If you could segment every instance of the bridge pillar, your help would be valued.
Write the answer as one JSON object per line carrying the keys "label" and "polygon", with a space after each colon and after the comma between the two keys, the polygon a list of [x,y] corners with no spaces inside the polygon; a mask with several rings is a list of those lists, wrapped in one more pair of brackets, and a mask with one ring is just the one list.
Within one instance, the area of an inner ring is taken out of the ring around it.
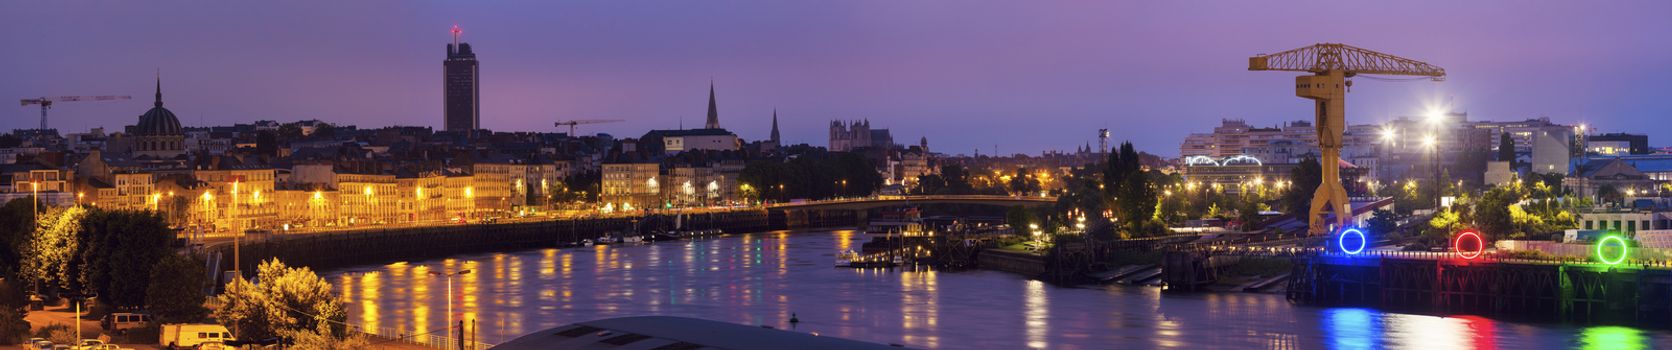
{"label": "bridge pillar", "polygon": [[854,214],[856,226],[856,229],[861,232],[866,232],[869,223],[868,216],[869,210],[863,209],[856,209]]}

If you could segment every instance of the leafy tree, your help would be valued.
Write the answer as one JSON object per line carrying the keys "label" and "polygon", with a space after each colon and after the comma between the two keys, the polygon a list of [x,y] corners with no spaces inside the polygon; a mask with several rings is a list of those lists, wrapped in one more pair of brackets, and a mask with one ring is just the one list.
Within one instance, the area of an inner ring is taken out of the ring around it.
{"label": "leafy tree", "polygon": [[556,193],[559,200],[566,201],[574,201],[576,200],[594,202],[596,201],[601,190],[601,171],[597,170],[591,170],[586,172],[572,175],[563,179],[562,183],[565,187]]}
{"label": "leafy tree", "polygon": [[1123,142],[1118,151],[1113,153],[1105,168],[1104,180],[1106,195],[1115,202],[1111,207],[1115,209],[1115,213],[1121,224],[1136,233],[1149,233],[1154,226],[1145,224],[1153,219],[1158,199],[1155,189],[1151,184],[1150,176],[1142,170],[1141,159],[1130,142]]}
{"label": "leafy tree", "polygon": [[1448,209],[1437,212],[1431,219],[1429,229],[1424,235],[1434,237],[1448,237],[1453,233],[1459,231],[1464,228],[1464,221],[1460,212]]}
{"label": "leafy tree", "polygon": [[30,330],[30,325],[25,319],[28,301],[21,282],[14,278],[0,278],[0,344],[18,344],[25,340]]}
{"label": "leafy tree", "polygon": [[371,348],[371,342],[368,336],[361,334],[344,335],[341,331],[334,330],[329,327],[321,327],[311,332],[291,332],[289,338],[293,344],[288,349],[303,350],[355,350]]}
{"label": "leafy tree", "polygon": [[1042,187],[1040,181],[1034,177],[1032,172],[1026,167],[1019,167],[1011,177],[1007,186],[1011,193],[1023,195],[1027,195],[1039,192]]}
{"label": "leafy tree", "polygon": [[33,234],[35,210],[30,206],[35,202],[29,198],[20,198],[9,201],[0,207],[0,278],[19,276],[19,270]]}
{"label": "leafy tree", "polygon": [[159,214],[147,211],[124,211],[94,210],[83,219],[78,237],[81,241],[78,255],[81,262],[79,278],[82,285],[99,296],[100,301],[116,307],[139,307],[144,305],[146,292],[153,267],[166,255],[171,254],[168,245],[173,235],[166,222]]}
{"label": "leafy tree", "polygon": [[0,134],[0,148],[12,148],[17,147],[22,144],[23,140],[14,134],[10,133],[6,133],[4,134]]}
{"label": "leafy tree", "polygon": [[1298,164],[1291,172],[1292,186],[1283,196],[1284,209],[1289,214],[1302,219],[1309,219],[1313,197],[1322,180],[1322,165],[1318,159],[1307,157]]}
{"label": "leafy tree", "polygon": [[1006,221],[1017,234],[1026,236],[1030,234],[1030,224],[1038,225],[1038,223],[1031,212],[1025,206],[1014,206],[1007,211],[1006,216]]}
{"label": "leafy tree", "polygon": [[1511,162],[1512,166],[1516,160],[1516,153],[1515,146],[1509,134],[1507,133],[1500,133],[1500,138],[1498,148],[1497,161]]}
{"label": "leafy tree", "polygon": [[1393,234],[1398,229],[1397,218],[1397,214],[1389,210],[1377,210],[1366,223],[1366,228],[1371,232],[1382,234]]}
{"label": "leafy tree", "polygon": [[77,263],[76,254],[80,245],[76,233],[81,230],[82,219],[89,212],[81,207],[71,207],[62,209],[53,209],[43,213],[37,220],[34,231],[25,251],[22,264],[22,275],[42,287],[76,289],[79,285],[74,271],[78,267],[71,264]]}
{"label": "leafy tree", "polygon": [[164,256],[150,271],[150,283],[145,294],[145,309],[153,315],[160,323],[194,323],[203,321],[209,311],[202,306],[206,297],[204,291],[209,284],[204,262],[189,256],[171,254]]}
{"label": "leafy tree", "polygon": [[1155,233],[1147,224],[1152,220],[1158,200],[1156,191],[1149,183],[1148,174],[1140,171],[1125,178],[1120,187],[1120,193],[1117,203],[1122,215],[1123,222],[1138,233]]}
{"label": "leafy tree", "polygon": [[856,196],[869,195],[882,186],[883,180],[869,160],[859,153],[842,152],[838,153],[805,153],[788,161],[765,160],[749,162],[739,175],[739,181],[760,188],[762,197],[782,201],[797,198],[827,198],[835,196]]}
{"label": "leafy tree", "polygon": [[237,279],[228,284],[225,291],[217,298],[222,306],[214,312],[215,319],[237,325],[245,338],[265,338],[279,336],[297,339],[306,338],[308,332],[330,336],[344,334],[341,326],[348,318],[341,301],[332,295],[330,284],[306,267],[291,268],[274,258],[258,265],[257,279],[261,284],[252,284],[241,279]]}
{"label": "leafy tree", "polygon": [[1479,199],[1475,201],[1476,224],[1480,227],[1483,238],[1489,241],[1507,238],[1524,236],[1512,219],[1511,213],[1512,207],[1518,209],[1517,203],[1521,201],[1522,197],[1518,186],[1499,186],[1482,193]]}
{"label": "leafy tree", "polygon": [[1602,185],[1597,190],[1596,198],[1601,202],[1610,203],[1622,203],[1624,200],[1624,195],[1614,185]]}

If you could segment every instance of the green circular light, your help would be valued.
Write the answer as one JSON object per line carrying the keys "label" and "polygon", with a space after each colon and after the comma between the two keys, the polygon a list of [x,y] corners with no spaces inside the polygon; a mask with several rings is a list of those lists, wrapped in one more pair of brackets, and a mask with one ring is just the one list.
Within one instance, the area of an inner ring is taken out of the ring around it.
{"label": "green circular light", "polygon": [[[1628,245],[1622,237],[1615,235],[1611,235],[1603,238],[1596,243],[1596,251],[1597,257],[1602,263],[1610,265],[1616,265],[1624,261],[1628,254]],[[1619,254],[1615,258],[1611,259],[1604,255],[1603,247],[1611,241],[1617,242],[1620,248]]]}

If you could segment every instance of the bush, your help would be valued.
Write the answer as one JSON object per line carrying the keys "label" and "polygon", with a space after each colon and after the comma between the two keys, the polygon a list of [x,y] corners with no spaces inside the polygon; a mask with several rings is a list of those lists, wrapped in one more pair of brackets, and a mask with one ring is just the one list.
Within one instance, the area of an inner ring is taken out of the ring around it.
{"label": "bush", "polygon": [[146,294],[146,308],[161,323],[194,323],[202,321],[209,312],[203,306],[206,296],[203,291],[208,284],[203,262],[188,256],[169,254],[161,259],[151,270],[149,284]]}
{"label": "bush", "polygon": [[56,344],[71,344],[75,342],[75,329],[68,325],[54,323],[36,330],[32,337],[44,338]]}
{"label": "bush", "polygon": [[4,308],[0,308],[0,344],[18,344],[25,340],[29,333],[30,325],[24,318],[23,312],[18,309],[8,307]]}

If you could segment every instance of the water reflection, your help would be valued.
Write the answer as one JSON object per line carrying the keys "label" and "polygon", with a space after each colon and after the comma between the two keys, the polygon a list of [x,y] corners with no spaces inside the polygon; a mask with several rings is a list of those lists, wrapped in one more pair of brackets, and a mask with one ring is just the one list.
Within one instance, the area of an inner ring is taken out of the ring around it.
{"label": "water reflection", "polygon": [[1640,330],[1624,327],[1608,326],[1586,328],[1583,332],[1580,344],[1583,349],[1642,349],[1647,348],[1643,334]]}
{"label": "water reflection", "polygon": [[1026,289],[1024,293],[1026,315],[1024,321],[1027,339],[1027,347],[1032,348],[1046,348],[1049,344],[1046,338],[1048,329],[1049,307],[1046,297],[1045,286],[1043,282],[1036,280],[1030,280],[1024,283]]}
{"label": "water reflection", "polygon": [[[849,230],[826,233],[767,233],[638,246],[605,246],[456,256],[450,259],[370,266],[328,273],[326,277],[348,301],[349,320],[365,326],[392,328],[411,334],[443,333],[449,316],[481,327],[474,332],[485,342],[498,343],[532,331],[592,319],[649,314],[694,317],[791,329],[790,315],[800,318],[795,331],[926,348],[979,349],[1050,348],[1335,349],[1418,348],[1422,350],[1567,347],[1608,348],[1641,348],[1672,342],[1667,334],[1620,327],[1568,328],[1507,323],[1476,317],[1441,317],[1385,313],[1371,309],[1295,307],[1279,295],[1247,294],[1164,295],[1155,288],[1117,287],[1066,288],[992,271],[952,272],[831,268],[835,253],[856,248],[867,236]],[[474,271],[454,278],[454,313],[447,313],[446,279],[428,272],[455,272],[465,269]]]}
{"label": "water reflection", "polygon": [[1373,320],[1373,312],[1367,309],[1355,308],[1336,308],[1324,311],[1324,332],[1329,339],[1328,346],[1332,349],[1350,350],[1369,349],[1380,349],[1378,341],[1381,336],[1380,324]]}

